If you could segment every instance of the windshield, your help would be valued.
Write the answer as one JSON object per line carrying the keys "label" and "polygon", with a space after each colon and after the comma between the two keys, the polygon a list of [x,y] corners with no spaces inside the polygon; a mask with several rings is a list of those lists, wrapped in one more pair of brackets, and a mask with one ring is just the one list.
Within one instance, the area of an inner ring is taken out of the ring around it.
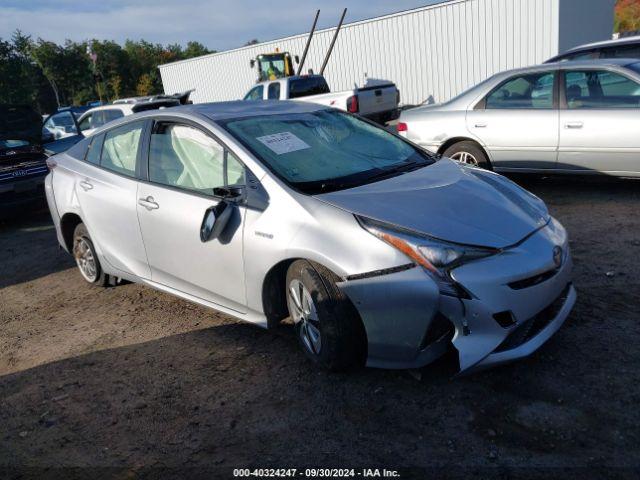
{"label": "windshield", "polygon": [[640,62],[637,62],[629,65],[627,65],[627,69],[628,68],[639,74],[640,74]]}
{"label": "windshield", "polygon": [[25,146],[29,146],[30,142],[23,140],[3,139],[1,140],[0,141],[0,149],[13,148]]}
{"label": "windshield", "polygon": [[284,77],[285,71],[285,62],[283,54],[274,54],[270,55],[262,55],[257,58],[260,63],[260,70],[261,74],[260,78],[262,81],[267,80],[271,80]]}
{"label": "windshield", "polygon": [[395,176],[407,171],[432,164],[434,160],[427,154],[383,129],[372,125],[351,115],[332,110],[322,110],[314,112],[252,117],[225,121],[222,126],[250,150],[275,174],[297,190],[311,194],[345,189]]}

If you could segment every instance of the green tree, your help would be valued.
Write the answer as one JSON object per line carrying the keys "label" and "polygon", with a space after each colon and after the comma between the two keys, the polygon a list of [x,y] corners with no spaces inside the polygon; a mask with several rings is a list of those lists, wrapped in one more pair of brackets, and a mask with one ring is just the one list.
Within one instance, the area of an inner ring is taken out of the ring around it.
{"label": "green tree", "polygon": [[[59,105],[82,104],[97,99],[99,95],[107,101],[130,96],[157,94],[163,91],[158,65],[215,52],[198,42],[188,42],[185,48],[178,44],[172,44],[165,46],[144,41],[126,41],[123,47],[114,41],[93,39],[83,42],[67,41],[60,45],[40,38],[36,41],[17,30],[9,41],[0,38],[0,102],[32,104],[42,112],[51,113]],[[90,56],[90,52],[95,55],[95,66]]]}
{"label": "green tree", "polygon": [[41,39],[30,44],[30,56],[38,66],[51,85],[56,94],[60,105],[68,105],[73,103],[73,99],[78,93],[90,87],[92,82],[89,60],[86,54],[86,44],[67,41],[63,46]]}
{"label": "green tree", "polygon": [[145,96],[153,94],[155,89],[154,82],[152,77],[149,73],[145,73],[140,76],[137,86],[136,91],[137,95],[141,96]]}
{"label": "green tree", "polygon": [[105,100],[112,100],[133,94],[135,90],[137,82],[131,75],[129,71],[129,66],[130,60],[127,54],[120,45],[112,41],[100,41],[94,40],[90,42],[91,51],[96,55],[96,70],[97,76],[101,83],[100,87],[106,96]]}
{"label": "green tree", "polygon": [[44,112],[52,111],[56,105],[54,93],[51,87],[36,64],[32,60],[29,55],[31,38],[16,29],[10,41],[6,41],[0,38],[0,102],[4,103],[23,104],[31,105],[39,111]]}
{"label": "green tree", "polygon": [[182,57],[183,59],[192,58],[212,53],[215,53],[215,49],[213,52],[200,43],[195,41],[189,41],[184,51]]}

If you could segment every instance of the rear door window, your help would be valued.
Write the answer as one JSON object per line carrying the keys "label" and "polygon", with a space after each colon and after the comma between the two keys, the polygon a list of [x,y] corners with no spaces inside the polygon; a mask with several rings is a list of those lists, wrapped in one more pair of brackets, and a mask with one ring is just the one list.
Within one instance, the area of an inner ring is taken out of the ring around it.
{"label": "rear door window", "polygon": [[103,113],[103,119],[104,123],[106,123],[122,117],[124,116],[124,114],[121,110],[117,109],[113,109],[109,110],[105,110],[101,113]]}
{"label": "rear door window", "polygon": [[100,127],[106,123],[104,119],[104,112],[102,111],[95,111],[93,115],[90,124],[90,128],[95,129]]}
{"label": "rear door window", "polygon": [[486,99],[486,109],[552,109],[554,105],[554,86],[555,74],[552,72],[542,72],[517,76],[505,82],[488,95]]}
{"label": "rear door window", "polygon": [[640,43],[637,44],[623,45],[612,47],[602,48],[601,58],[640,58]]}
{"label": "rear door window", "polygon": [[568,109],[575,109],[604,108],[606,109],[640,108],[640,84],[620,74],[608,71],[584,70],[586,71],[571,71],[565,72],[565,92]]}
{"label": "rear door window", "polygon": [[136,166],[141,135],[144,125],[143,121],[129,123],[113,129],[105,133],[101,157],[100,165],[104,168],[126,176],[135,177],[136,173]]}
{"label": "rear door window", "polygon": [[290,80],[290,87],[289,97],[290,99],[314,95],[330,93],[330,90],[324,78],[322,77],[304,77],[302,78],[294,79]]}
{"label": "rear door window", "polygon": [[268,99],[277,100],[280,98],[280,83],[278,82],[274,82],[269,85],[268,90]]}
{"label": "rear door window", "polygon": [[561,61],[573,61],[588,60],[595,59],[599,58],[600,54],[599,50],[591,50],[589,51],[584,51],[578,52],[571,54],[569,54],[561,58]]}

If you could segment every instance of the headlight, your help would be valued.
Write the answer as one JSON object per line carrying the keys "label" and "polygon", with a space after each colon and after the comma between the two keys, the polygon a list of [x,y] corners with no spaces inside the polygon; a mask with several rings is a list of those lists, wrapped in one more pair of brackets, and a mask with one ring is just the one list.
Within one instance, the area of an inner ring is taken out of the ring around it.
{"label": "headlight", "polygon": [[449,272],[454,268],[469,261],[490,256],[499,252],[495,249],[476,247],[451,243],[413,232],[384,224],[380,222],[363,217],[355,216],[360,224],[369,232],[403,253],[416,263],[426,269],[437,283],[442,294],[456,296],[467,295],[463,288],[452,279]]}

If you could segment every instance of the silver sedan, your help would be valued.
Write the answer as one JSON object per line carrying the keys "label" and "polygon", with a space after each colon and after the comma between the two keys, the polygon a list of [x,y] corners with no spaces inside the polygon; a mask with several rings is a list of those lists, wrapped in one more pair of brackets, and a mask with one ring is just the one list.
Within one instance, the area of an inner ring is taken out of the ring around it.
{"label": "silver sedan", "polygon": [[531,354],[555,333],[567,317],[575,301],[567,233],[549,214],[542,201],[499,175],[432,156],[395,135],[347,113],[307,103],[283,102],[235,102],[181,107],[132,115],[107,125],[65,153],[50,158],[45,190],[60,244],[75,257],[81,276],[89,283],[101,286],[117,285],[121,279],[139,282],[267,328],[290,316],[303,351],[316,365],[339,370],[361,363],[381,368],[413,368],[428,364],[453,346],[457,350],[462,371],[508,362]]}
{"label": "silver sedan", "polygon": [[460,161],[500,172],[523,172],[599,174],[640,177],[640,64],[637,59],[609,59],[548,64],[497,74],[445,104],[420,107],[402,112],[398,129],[401,135],[431,151]]}

